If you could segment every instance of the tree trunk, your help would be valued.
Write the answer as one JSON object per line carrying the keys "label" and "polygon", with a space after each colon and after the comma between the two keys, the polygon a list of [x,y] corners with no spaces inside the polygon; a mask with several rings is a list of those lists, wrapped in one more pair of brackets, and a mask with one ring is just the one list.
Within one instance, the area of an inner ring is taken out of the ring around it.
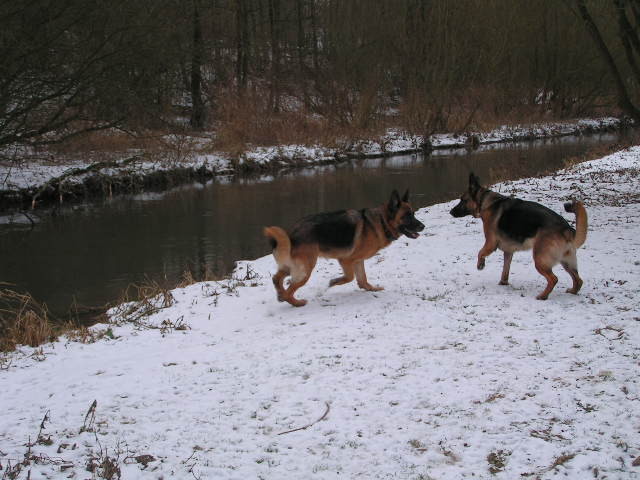
{"label": "tree trunk", "polygon": [[191,74],[191,92],[192,108],[190,122],[191,126],[198,129],[203,128],[205,119],[204,104],[202,98],[202,76],[203,48],[202,33],[200,19],[200,15],[198,7],[198,0],[194,0],[193,19],[193,38],[192,51]]}
{"label": "tree trunk", "polygon": [[587,30],[594,41],[598,50],[606,63],[613,78],[618,95],[618,104],[624,111],[637,121],[640,121],[640,109],[634,105],[632,101],[619,69],[602,36],[600,31],[597,26],[587,8],[584,0],[577,0],[577,4],[578,10]]}
{"label": "tree trunk", "polygon": [[640,54],[640,40],[636,32],[627,17],[625,9],[626,7],[624,0],[615,0],[618,17],[619,33],[625,52],[628,61],[637,80],[640,81],[640,67],[639,67],[635,57]]}
{"label": "tree trunk", "polygon": [[279,0],[269,0],[269,18],[271,42],[271,79],[270,104],[273,112],[277,113],[280,109],[280,35],[279,33],[280,23],[279,15],[280,13],[280,5]]}
{"label": "tree trunk", "polygon": [[236,0],[236,39],[237,43],[236,80],[239,93],[241,94],[246,90],[247,82],[248,58],[249,53],[248,44],[248,10],[246,0]]}

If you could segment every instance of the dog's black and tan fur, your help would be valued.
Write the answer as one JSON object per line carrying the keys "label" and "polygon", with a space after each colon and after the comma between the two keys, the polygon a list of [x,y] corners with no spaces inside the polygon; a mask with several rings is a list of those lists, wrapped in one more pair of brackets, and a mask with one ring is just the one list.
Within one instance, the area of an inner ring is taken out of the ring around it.
{"label": "dog's black and tan fur", "polygon": [[[306,300],[294,298],[295,292],[307,282],[319,256],[337,259],[342,267],[343,275],[330,281],[330,286],[341,285],[352,281],[355,277],[360,288],[371,291],[383,290],[368,283],[363,262],[402,235],[415,239],[424,228],[423,224],[416,219],[409,201],[408,190],[401,199],[398,192],[394,190],[388,203],[378,207],[359,210],[352,209],[316,214],[305,217],[298,221],[288,233],[280,227],[273,226],[264,228],[264,234],[270,239],[278,269],[273,279],[279,301],[285,301],[294,306],[305,306]],[[291,278],[289,286],[285,289],[283,282],[289,274]]]}
{"label": "dog's black and tan fur", "polygon": [[587,227],[587,215],[583,204],[578,201],[571,201],[564,204],[565,211],[576,214],[576,229],[574,230],[563,217],[539,203],[506,197],[481,186],[478,177],[470,173],[468,190],[462,195],[461,200],[450,212],[453,217],[460,217],[471,215],[482,219],[485,238],[485,243],[478,254],[477,267],[480,271],[485,265],[485,258],[499,248],[504,252],[504,262],[500,285],[507,285],[513,252],[533,249],[533,257],[536,270],[547,279],[547,287],[536,297],[541,300],[546,300],[558,281],[557,277],[552,273],[552,268],[559,263],[571,276],[573,284],[568,293],[577,294],[583,283],[578,273],[576,250],[586,241]]}

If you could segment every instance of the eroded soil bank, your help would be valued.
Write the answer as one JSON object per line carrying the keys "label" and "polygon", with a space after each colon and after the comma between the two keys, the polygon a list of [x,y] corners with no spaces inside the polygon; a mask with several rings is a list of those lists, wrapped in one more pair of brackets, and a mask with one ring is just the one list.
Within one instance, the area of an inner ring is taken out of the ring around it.
{"label": "eroded soil bank", "polygon": [[22,158],[15,154],[16,161],[0,165],[0,210],[30,209],[73,201],[110,197],[114,195],[150,191],[162,191],[187,182],[203,182],[220,175],[261,173],[308,166],[340,163],[355,158],[372,158],[417,152],[428,153],[437,149],[477,148],[482,145],[612,131],[628,127],[628,121],[610,117],[595,119],[585,119],[572,122],[517,126],[505,126],[490,132],[455,134],[435,134],[427,138],[411,135],[390,129],[385,136],[371,140],[345,141],[341,147],[286,145],[274,147],[257,147],[234,157],[222,153],[210,152],[196,141],[191,142],[192,150],[177,156],[166,153],[132,152],[100,161],[69,161],[62,159],[51,161],[31,160],[27,151]]}

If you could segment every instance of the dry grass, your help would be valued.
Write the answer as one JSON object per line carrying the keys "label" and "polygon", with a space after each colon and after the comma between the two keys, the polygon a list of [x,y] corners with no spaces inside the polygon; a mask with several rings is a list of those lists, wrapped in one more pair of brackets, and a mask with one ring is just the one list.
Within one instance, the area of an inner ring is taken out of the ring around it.
{"label": "dry grass", "polygon": [[[364,122],[356,104],[352,113],[326,112],[321,115],[313,113],[306,109],[301,101],[292,97],[290,109],[275,113],[269,110],[267,103],[268,95],[249,91],[243,98],[232,95],[221,95],[215,116],[218,120],[214,148],[238,155],[252,146],[266,146],[296,144],[314,145],[319,144],[328,147],[344,148],[361,141],[375,139],[382,136],[388,128],[393,127],[418,135],[450,132],[489,131],[506,124],[527,124],[565,120],[563,116],[549,107],[530,103],[507,104],[503,92],[482,90],[458,93],[454,99],[441,104],[439,99],[417,93],[389,109],[381,105],[365,109],[368,113]],[[614,114],[620,112],[588,112],[594,115]]]}
{"label": "dry grass", "polygon": [[[101,322],[109,322],[104,312],[106,307],[87,308],[76,304],[72,305],[66,320],[53,316],[49,311],[46,305],[39,302],[28,293],[21,293],[8,288],[2,288],[0,292],[0,352],[11,352],[19,345],[25,345],[36,347],[53,340],[60,335],[64,335],[71,341],[85,343],[92,343],[105,337],[114,338],[111,328],[97,329],[91,329],[86,326]],[[32,352],[32,357],[37,360],[45,359],[41,348]],[[9,367],[5,363],[0,357],[0,369]]]}
{"label": "dry grass", "polygon": [[106,337],[112,339],[116,338],[111,327],[100,329],[94,329],[83,325],[79,326],[73,323],[67,323],[64,328],[65,332],[64,335],[69,341],[86,344],[94,343]]}
{"label": "dry grass", "polygon": [[246,96],[222,95],[219,101],[216,116],[219,120],[216,132],[215,148],[237,155],[245,151],[251,146],[265,146],[299,144],[308,145],[322,145],[326,147],[337,147],[356,140],[373,138],[384,133],[384,126],[377,122],[371,122],[365,127],[359,126],[356,121],[352,124],[338,124],[327,117],[312,113],[299,104],[295,98],[291,100],[291,107],[277,112],[270,111],[266,100],[269,95],[263,95],[259,92],[247,92]]}
{"label": "dry grass", "polygon": [[[94,400],[85,415],[83,424],[78,433],[77,440],[71,441],[73,434],[67,431],[63,436],[57,437],[58,432],[53,430],[51,434],[44,433],[50,420],[49,411],[45,413],[36,435],[29,437],[25,444],[25,451],[14,458],[9,457],[5,454],[1,455],[3,461],[0,464],[0,479],[6,480],[30,479],[32,465],[52,465],[52,471],[57,470],[63,472],[70,470],[68,478],[73,478],[76,474],[70,469],[83,468],[92,479],[115,480],[122,478],[121,466],[125,464],[140,464],[144,470],[151,463],[157,461],[155,457],[149,454],[138,454],[130,450],[124,440],[119,440],[110,448],[103,446],[100,440],[103,434],[99,427],[109,424],[105,421],[95,422],[98,401]],[[71,460],[64,458],[67,453],[71,454],[81,442],[89,450],[84,459],[77,459]],[[41,447],[50,447],[54,444],[58,444],[57,452],[58,456],[52,457],[42,451]]]}
{"label": "dry grass", "polygon": [[488,87],[470,88],[464,91],[452,92],[442,95],[437,95],[432,92],[424,92],[420,89],[409,93],[408,97],[398,105],[399,114],[396,121],[396,126],[406,129],[409,133],[420,135],[429,135],[435,133],[487,132],[504,125],[528,124],[566,120],[568,117],[616,115],[621,113],[614,109],[596,109],[592,111],[561,113],[548,104],[543,105],[530,101],[514,101],[515,96],[507,94],[501,90]]}
{"label": "dry grass", "polygon": [[34,347],[51,340],[55,334],[51,322],[51,317],[46,306],[37,302],[29,293],[21,293],[4,287],[0,292],[0,351],[13,351],[17,345],[28,345]]}
{"label": "dry grass", "polygon": [[176,286],[178,288],[184,288],[197,282],[197,280],[195,279],[191,270],[185,270],[182,275],[180,280]]}
{"label": "dry grass", "polygon": [[117,160],[134,152],[142,152],[150,158],[170,163],[178,163],[188,159],[211,142],[209,136],[201,133],[196,135],[192,132],[179,128],[174,128],[163,130],[141,130],[134,132],[127,132],[114,129],[87,133],[70,139],[62,143],[47,146],[45,152],[39,152],[39,158],[46,152],[48,163],[55,163],[59,160],[77,160],[86,162],[88,158],[92,162],[111,160]]}
{"label": "dry grass", "polygon": [[523,477],[533,477],[539,478],[539,476],[556,469],[558,467],[563,466],[574,458],[578,454],[574,453],[563,453],[555,458],[553,462],[550,466],[540,469],[538,471],[522,473],[520,476]]}
{"label": "dry grass", "polygon": [[[198,279],[189,271],[185,271],[180,282],[175,286],[166,286],[155,280],[148,278],[141,282],[128,285],[108,316],[105,312],[108,307],[90,308],[72,305],[67,321],[52,317],[45,305],[38,302],[28,293],[20,293],[7,288],[0,289],[0,352],[11,352],[19,345],[27,345],[36,347],[63,334],[69,341],[89,344],[105,338],[115,339],[115,335],[111,326],[100,328],[89,328],[96,323],[116,324],[131,323],[141,328],[158,329],[163,334],[175,331],[184,331],[190,328],[181,316],[176,321],[164,320],[160,325],[152,325],[145,321],[148,317],[174,304],[174,298],[171,292],[171,288],[183,288],[198,282],[213,282],[214,286],[210,287],[206,284],[207,295],[216,298],[221,294],[236,295],[238,286],[257,286],[257,275],[248,265],[246,270],[234,276],[219,278],[206,271]],[[8,369],[12,363],[9,355],[0,357],[0,369]],[[30,355],[36,360],[46,359],[43,349],[37,349]]]}
{"label": "dry grass", "polygon": [[486,460],[489,465],[488,469],[491,474],[496,474],[504,470],[506,466],[508,459],[512,452],[501,450],[492,452],[486,456]]}
{"label": "dry grass", "polygon": [[[391,126],[415,135],[451,132],[457,133],[489,131],[504,124],[526,124],[557,121],[565,118],[549,107],[525,102],[513,103],[510,96],[501,91],[493,91],[489,88],[473,89],[444,96],[418,91],[399,101],[386,100],[378,95],[346,95],[351,101],[343,102],[324,99],[324,103],[308,98],[304,102],[301,95],[284,96],[281,110],[275,113],[269,104],[269,92],[257,85],[240,96],[236,91],[221,90],[217,95],[215,110],[209,115],[216,120],[209,132],[196,132],[177,124],[161,129],[139,129],[132,132],[114,129],[88,133],[48,147],[46,151],[38,153],[55,162],[58,158],[73,159],[111,160],[135,152],[142,152],[154,159],[175,163],[191,157],[198,152],[222,151],[236,157],[256,146],[295,145],[321,145],[328,148],[347,149],[364,141],[380,139]],[[606,111],[583,112],[583,115],[620,114],[610,109]]]}
{"label": "dry grass", "polygon": [[174,299],[169,289],[155,280],[147,278],[142,282],[129,285],[124,291],[116,307],[113,308],[111,317],[113,322],[118,324],[123,323],[132,323],[144,327],[150,327],[144,323],[144,319],[153,314],[165,308],[169,307],[174,304]]}
{"label": "dry grass", "polygon": [[54,144],[48,147],[53,152],[60,155],[72,155],[78,152],[105,152],[109,153],[116,152],[121,152],[141,149],[155,151],[162,147],[162,137],[169,132],[157,131],[150,131],[138,133],[133,133],[113,129],[107,130],[91,132],[74,137],[60,144]]}

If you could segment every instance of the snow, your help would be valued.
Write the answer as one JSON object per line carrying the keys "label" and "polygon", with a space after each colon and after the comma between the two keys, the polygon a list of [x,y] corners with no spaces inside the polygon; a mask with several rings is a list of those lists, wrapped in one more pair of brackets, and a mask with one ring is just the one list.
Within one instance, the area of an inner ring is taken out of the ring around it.
{"label": "snow", "polygon": [[427,226],[419,240],[401,239],[365,263],[370,283],[384,285],[384,292],[364,292],[353,283],[328,289],[328,280],[340,273],[335,261],[320,261],[309,282],[297,294],[310,302],[301,309],[277,302],[270,276],[276,269],[272,256],[239,263],[232,279],[200,283],[172,291],[172,305],[135,324],[118,322],[118,310],[112,312],[114,324],[94,326],[98,340],[87,344],[65,339],[36,348],[23,347],[0,358],[0,461],[4,474],[29,457],[18,478],[102,478],[111,459],[126,479],[190,478],[201,479],[463,479],[640,478],[640,307],[640,146],[548,176],[493,185],[494,190],[541,202],[563,214],[562,203],[571,195],[585,200],[590,226],[586,244],[577,253],[584,286],[578,297],[565,293],[571,279],[558,268],[559,283],[546,302],[534,299],[545,285],[527,252],[514,255],[509,286],[498,285],[503,260],[498,252],[488,258],[484,271],[475,270],[475,257],[484,240],[479,220],[448,215],[456,200],[417,211],[416,216]]}
{"label": "snow", "polygon": [[[108,166],[88,172],[68,177],[65,181],[71,183],[81,183],[90,175],[113,176],[128,174],[141,176],[160,171],[170,171],[177,168],[198,169],[202,168],[222,174],[230,172],[232,162],[221,154],[199,154],[184,160],[174,161],[170,159],[146,160],[142,158],[132,162],[115,162],[121,164],[116,166]],[[93,163],[76,161],[59,163],[31,161],[22,161],[18,163],[0,164],[0,190],[37,189],[51,180],[61,176],[75,169],[87,167]],[[130,152],[135,155],[141,152]]]}
{"label": "snow", "polygon": [[[397,129],[390,129],[380,139],[357,142],[339,149],[315,145],[285,145],[266,147],[251,147],[236,160],[239,165],[254,164],[259,166],[296,164],[315,165],[332,162],[337,158],[356,156],[372,157],[404,153],[421,150],[424,143],[424,136],[409,134]],[[573,135],[618,128],[623,121],[612,116],[592,119],[582,119],[571,122],[555,122],[536,124],[502,126],[487,133],[469,132],[459,135],[450,133],[430,135],[428,143],[435,149],[458,149],[470,145],[472,137],[476,137],[480,145],[489,145],[498,143]],[[164,158],[156,161],[144,159],[116,167],[108,167],[67,178],[66,182],[82,183],[89,175],[111,176],[115,177],[121,174],[143,176],[155,172],[183,168],[196,170],[203,169],[218,174],[228,174],[234,172],[234,163],[227,153],[202,153],[208,146],[206,139],[197,137],[187,140],[168,134],[165,138],[168,144],[190,144],[194,152],[179,159]],[[54,161],[48,157],[46,161],[32,160],[28,150],[6,154],[6,158],[19,158],[30,157],[28,161],[15,162],[0,162],[0,190],[16,191],[23,189],[37,189],[52,179],[59,177],[72,169],[92,165],[91,161]],[[131,151],[130,155],[142,153]]]}

